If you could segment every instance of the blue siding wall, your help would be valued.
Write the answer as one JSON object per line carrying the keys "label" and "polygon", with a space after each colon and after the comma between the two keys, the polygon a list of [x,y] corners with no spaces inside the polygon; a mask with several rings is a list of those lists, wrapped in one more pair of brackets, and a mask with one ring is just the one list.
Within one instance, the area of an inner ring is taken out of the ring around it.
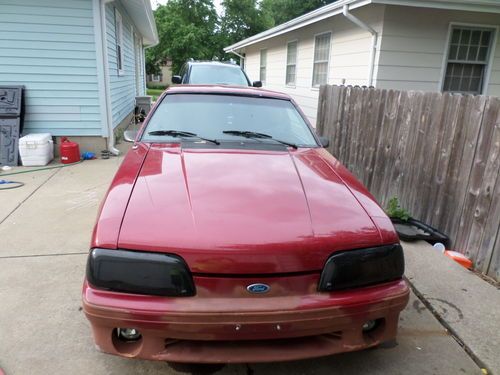
{"label": "blue siding wall", "polygon": [[55,135],[102,135],[97,78],[92,4],[92,0],[0,0],[0,84],[21,84],[26,86],[26,105],[25,132],[49,132]]}
{"label": "blue siding wall", "polygon": [[[134,40],[131,21],[125,10],[120,6],[119,2],[117,2],[106,5],[106,18],[107,48],[109,68],[110,85],[112,108],[113,125],[116,126],[129,114],[133,111],[135,105],[136,87],[136,77]],[[123,22],[123,45],[124,54],[123,69],[123,75],[118,74],[116,43],[115,12],[115,7],[121,15]]]}

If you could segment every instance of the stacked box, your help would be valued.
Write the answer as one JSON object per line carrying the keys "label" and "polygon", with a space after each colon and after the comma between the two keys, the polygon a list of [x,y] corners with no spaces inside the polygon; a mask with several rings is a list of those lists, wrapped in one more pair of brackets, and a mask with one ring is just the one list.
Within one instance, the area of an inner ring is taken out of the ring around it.
{"label": "stacked box", "polygon": [[0,118],[0,165],[17,166],[18,164],[18,147],[20,124],[20,118]]}
{"label": "stacked box", "polygon": [[146,115],[148,114],[151,109],[152,105],[152,96],[138,96],[135,98],[136,102],[136,106],[139,107],[139,112],[142,110],[144,110]]}
{"label": "stacked box", "polygon": [[0,86],[0,165],[17,166],[18,164],[18,143],[20,134],[22,130],[23,100],[23,86]]}

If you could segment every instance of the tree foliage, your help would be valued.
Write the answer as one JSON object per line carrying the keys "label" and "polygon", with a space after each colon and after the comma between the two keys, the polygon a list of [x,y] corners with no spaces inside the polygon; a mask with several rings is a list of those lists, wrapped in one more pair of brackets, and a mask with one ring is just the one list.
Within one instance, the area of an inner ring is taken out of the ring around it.
{"label": "tree foliage", "polygon": [[158,64],[167,58],[171,58],[173,71],[177,72],[185,61],[190,58],[199,59],[212,59],[214,53],[220,49],[214,36],[217,32],[218,18],[215,8],[211,0],[171,0],[165,5],[160,5],[154,13],[160,41],[159,45],[147,50],[147,73],[157,73]]}
{"label": "tree foliage", "polygon": [[337,0],[262,0],[261,9],[262,7],[263,12],[267,13],[269,18],[270,18],[274,21],[273,26],[281,24],[318,8],[333,2]]}
{"label": "tree foliage", "polygon": [[146,70],[148,74],[159,74],[159,65],[169,57],[172,61],[172,69],[176,74],[184,62],[190,58],[197,60],[203,60],[217,58],[228,58],[223,51],[224,47],[251,36],[336,0],[222,0],[223,14],[218,16],[212,0],[169,0],[166,4],[158,7],[154,13],[160,41],[158,45],[146,51]]}
{"label": "tree foliage", "polygon": [[220,26],[221,42],[226,46],[261,32],[273,26],[274,22],[270,15],[259,7],[256,0],[222,0],[222,5],[224,12],[220,19]]}

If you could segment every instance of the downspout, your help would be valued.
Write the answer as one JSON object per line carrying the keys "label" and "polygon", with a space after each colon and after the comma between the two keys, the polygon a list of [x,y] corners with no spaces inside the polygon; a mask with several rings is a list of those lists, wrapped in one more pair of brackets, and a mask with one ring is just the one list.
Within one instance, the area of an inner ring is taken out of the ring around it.
{"label": "downspout", "polygon": [[100,0],[100,9],[101,35],[101,39],[103,54],[104,78],[105,93],[106,111],[108,133],[107,144],[108,151],[109,151],[114,155],[119,155],[120,151],[115,147],[115,140],[113,124],[112,113],[112,108],[110,86],[109,65],[107,49],[106,26],[105,5],[115,0]]}
{"label": "downspout", "polygon": [[368,79],[368,86],[373,86],[374,71],[375,65],[376,52],[378,40],[378,33],[374,29],[364,22],[349,12],[349,6],[344,4],[343,9],[343,15],[349,20],[372,35],[372,44],[370,54],[369,76]]}
{"label": "downspout", "polygon": [[231,53],[235,55],[240,58],[240,66],[243,67],[244,67],[244,63],[245,57],[242,55],[233,50],[229,50],[228,53]]}

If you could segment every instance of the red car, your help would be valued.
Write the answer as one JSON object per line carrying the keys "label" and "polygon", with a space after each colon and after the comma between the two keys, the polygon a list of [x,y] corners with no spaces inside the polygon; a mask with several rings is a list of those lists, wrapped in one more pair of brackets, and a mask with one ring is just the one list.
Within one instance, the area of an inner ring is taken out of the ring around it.
{"label": "red car", "polygon": [[396,336],[399,314],[408,302],[409,290],[403,278],[404,264],[403,252],[390,220],[364,187],[324,148],[303,114],[289,96],[260,89],[210,86],[184,86],[167,89],[149,115],[114,179],[104,201],[94,230],[83,289],[84,311],[91,324],[97,348],[105,352],[126,357],[186,363],[224,363],[281,361],[323,356],[373,347]]}

